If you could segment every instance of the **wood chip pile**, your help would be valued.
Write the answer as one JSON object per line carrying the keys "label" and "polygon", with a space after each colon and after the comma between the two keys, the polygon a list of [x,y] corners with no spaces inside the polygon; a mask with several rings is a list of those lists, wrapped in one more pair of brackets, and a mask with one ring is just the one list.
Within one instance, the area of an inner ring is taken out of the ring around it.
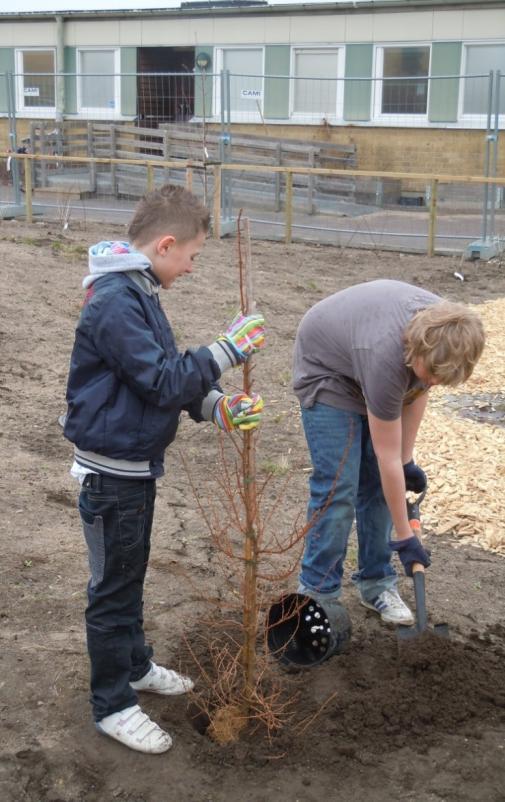
{"label": "wood chip pile", "polygon": [[[429,479],[428,493],[421,509],[424,527],[429,531],[438,534],[452,534],[467,542],[505,555],[505,429],[500,426],[464,418],[459,415],[453,404],[449,407],[444,397],[448,395],[448,388],[435,388],[417,440],[416,459],[427,472]],[[470,380],[459,388],[449,388],[451,397],[486,394],[505,396],[505,298],[474,307],[484,321],[487,338],[485,351]]]}

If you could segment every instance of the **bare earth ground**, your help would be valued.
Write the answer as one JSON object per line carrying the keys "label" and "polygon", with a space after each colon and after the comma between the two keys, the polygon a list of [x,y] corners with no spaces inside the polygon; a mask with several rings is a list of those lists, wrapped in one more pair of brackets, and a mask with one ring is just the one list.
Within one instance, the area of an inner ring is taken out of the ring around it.
{"label": "bare earth ground", "polygon": [[[146,697],[143,706],[174,735],[174,748],[165,755],[146,758],[96,734],[88,708],[88,668],[83,629],[87,561],[76,508],[77,486],[68,474],[72,452],[56,421],[64,409],[65,381],[75,325],[83,295],[80,283],[86,270],[85,247],[98,239],[124,237],[124,229],[90,227],[61,236],[56,227],[3,222],[0,227],[2,253],[1,378],[1,469],[0,740],[0,798],[4,802],[247,802],[394,801],[437,802],[441,800],[505,802],[505,653],[504,598],[505,562],[502,556],[434,534],[429,538],[434,560],[428,576],[428,604],[434,620],[449,622],[453,639],[398,648],[395,634],[359,605],[347,574],[344,594],[355,628],[349,652],[301,674],[286,675],[272,659],[271,669],[295,699],[292,722],[269,740],[261,729],[246,732],[236,743],[222,747],[194,728],[183,698]],[[290,383],[291,350],[295,328],[303,312],[317,300],[342,287],[376,277],[402,278],[455,299],[476,303],[505,296],[505,272],[498,264],[465,264],[465,283],[452,276],[460,267],[459,259],[386,254],[312,246],[253,242],[257,302],[268,320],[268,350],[257,359],[256,388],[267,401],[264,425],[257,442],[258,473],[286,474],[289,484],[277,513],[278,527],[288,529],[305,508],[309,462]],[[152,553],[146,591],[146,627],[159,661],[198,674],[187,645],[193,646],[203,664],[202,623],[210,613],[218,624],[238,565],[227,566],[212,544],[181,463],[184,454],[194,484],[211,493],[210,478],[221,470],[218,440],[212,425],[183,422],[176,445],[167,454],[167,474],[159,484]],[[208,242],[194,275],[180,282],[162,299],[182,347],[210,342],[238,306],[235,241]],[[270,590],[272,597],[295,585],[295,576]],[[410,581],[403,576],[400,587],[407,600],[414,602]],[[241,382],[235,373],[225,385]]]}

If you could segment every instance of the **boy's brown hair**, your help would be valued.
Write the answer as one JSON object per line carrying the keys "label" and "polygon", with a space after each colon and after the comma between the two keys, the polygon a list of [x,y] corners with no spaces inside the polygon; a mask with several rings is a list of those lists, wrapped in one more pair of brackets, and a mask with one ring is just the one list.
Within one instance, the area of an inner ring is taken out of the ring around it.
{"label": "boy's brown hair", "polygon": [[171,235],[181,242],[189,241],[202,232],[208,232],[210,217],[209,212],[196,196],[182,187],[165,184],[159,189],[146,193],[137,205],[133,218],[128,227],[128,239],[137,246],[143,246],[150,242],[158,236]]}
{"label": "boy's brown hair", "polygon": [[421,358],[426,370],[443,385],[453,386],[468,380],[482,353],[485,343],[485,333],[481,318],[462,303],[444,301],[425,308],[416,314],[408,324],[405,334],[405,350],[406,364],[411,367],[417,358]]}

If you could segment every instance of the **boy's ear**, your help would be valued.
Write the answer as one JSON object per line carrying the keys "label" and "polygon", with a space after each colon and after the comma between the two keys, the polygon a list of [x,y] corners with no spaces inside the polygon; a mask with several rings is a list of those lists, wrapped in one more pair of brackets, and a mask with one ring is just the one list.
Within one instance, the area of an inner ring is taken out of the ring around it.
{"label": "boy's ear", "polygon": [[157,242],[156,249],[157,253],[161,255],[166,255],[166,253],[176,242],[176,238],[172,235],[165,235]]}

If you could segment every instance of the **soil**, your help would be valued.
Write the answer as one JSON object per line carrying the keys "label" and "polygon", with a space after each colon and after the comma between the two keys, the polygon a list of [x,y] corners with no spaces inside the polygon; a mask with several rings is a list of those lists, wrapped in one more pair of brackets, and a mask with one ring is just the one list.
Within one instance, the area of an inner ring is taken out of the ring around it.
{"label": "soil", "polygon": [[[274,733],[252,722],[232,744],[219,745],[190,717],[186,698],[144,697],[143,706],[174,738],[173,750],[162,756],[143,756],[99,735],[93,727],[88,706],[88,667],[83,624],[88,564],[76,506],[78,487],[69,474],[72,452],[59,427],[73,333],[83,296],[81,280],[86,271],[86,246],[102,238],[124,238],[124,227],[73,227],[62,236],[55,225],[1,222],[2,288],[0,399],[2,403],[1,459],[0,716],[1,720],[0,797],[4,802],[305,802],[336,801],[505,802],[505,561],[502,556],[428,532],[433,562],[426,581],[430,620],[449,623],[450,640],[429,634],[415,641],[399,642],[396,634],[360,605],[349,579],[356,548],[351,546],[343,596],[354,626],[348,651],[300,673],[288,673],[267,653],[269,682],[279,685],[287,706],[284,725]],[[475,303],[505,296],[505,271],[497,262],[464,264],[465,282],[453,276],[462,268],[458,259],[261,242],[252,242],[256,300],[268,321],[268,349],[256,359],[255,387],[267,401],[263,427],[257,439],[258,476],[272,476],[263,498],[271,506],[275,536],[282,540],[305,515],[309,462],[290,382],[291,350],[297,323],[309,306],[339,288],[377,277],[401,278],[454,299]],[[159,663],[182,668],[197,677],[202,697],[216,690],[199,669],[211,670],[212,650],[235,616],[240,590],[240,562],[227,560],[209,535],[203,513],[221,508],[212,482],[224,474],[219,440],[211,424],[196,425],[184,420],[175,445],[167,453],[166,476],[159,482],[152,555],[146,586],[145,627]],[[236,242],[207,242],[195,273],[179,281],[162,299],[181,347],[210,342],[238,307]],[[297,586],[295,573],[264,584],[265,604]],[[268,564],[278,576],[297,562],[299,547]],[[411,581],[402,576],[399,587],[407,602],[414,603]],[[232,374],[225,386],[239,386],[241,376]],[[285,487],[280,501],[275,500],[278,485]],[[494,426],[492,417],[477,425]]]}

